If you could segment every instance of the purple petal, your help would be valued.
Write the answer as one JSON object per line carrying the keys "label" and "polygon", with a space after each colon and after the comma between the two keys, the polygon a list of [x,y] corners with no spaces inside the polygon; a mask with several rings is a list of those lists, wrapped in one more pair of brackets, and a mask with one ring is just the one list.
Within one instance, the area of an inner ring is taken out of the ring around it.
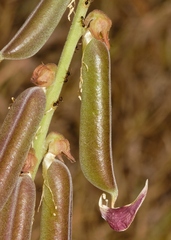
{"label": "purple petal", "polygon": [[[109,208],[107,205],[108,200],[106,199],[106,195],[104,194],[103,193],[99,200],[99,206],[102,218],[104,218],[108,223],[112,229],[119,232],[122,231],[126,230],[130,226],[134,219],[138,210],[143,202],[146,196],[148,188],[148,179],[143,189],[134,202],[128,205],[122,206],[124,207],[113,208]],[[105,205],[101,202],[104,202],[105,200]]]}

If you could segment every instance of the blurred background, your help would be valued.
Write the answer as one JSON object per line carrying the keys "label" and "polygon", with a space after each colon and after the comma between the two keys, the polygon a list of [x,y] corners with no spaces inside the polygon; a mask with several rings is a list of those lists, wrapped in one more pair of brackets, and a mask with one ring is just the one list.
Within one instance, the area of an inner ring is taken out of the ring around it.
{"label": "blurred background", "polygon": [[[63,99],[54,116],[50,129],[61,133],[70,141],[72,153],[76,160],[75,164],[65,161],[71,172],[73,178],[74,194],[73,225],[73,240],[171,240],[171,29],[170,25],[171,19],[171,1],[167,0],[93,0],[90,10],[97,8],[105,12],[111,19],[113,23],[110,35],[112,70],[113,139],[113,151],[115,172],[119,190],[119,196],[115,206],[122,206],[131,202],[135,199],[145,184],[145,180],[149,178],[149,189],[147,197],[130,228],[124,232],[118,233],[113,231],[101,217],[98,207],[98,200],[102,192],[91,185],[84,177],[80,169],[79,160],[79,117],[80,105],[78,87],[80,70],[81,48],[79,44],[69,70],[71,74],[64,85],[61,95]],[[25,89],[32,86],[30,78],[35,67],[42,63],[58,62],[70,25],[67,19],[68,10],[56,30],[43,48],[32,58],[19,61],[3,61],[0,65],[0,123],[1,125],[11,102],[11,97],[15,97]],[[0,50],[4,47],[20,27],[39,1],[21,0],[0,0]],[[39,228],[40,214],[36,209],[32,240],[39,240]],[[41,168],[36,177],[37,197],[37,209],[40,200],[42,188]]]}

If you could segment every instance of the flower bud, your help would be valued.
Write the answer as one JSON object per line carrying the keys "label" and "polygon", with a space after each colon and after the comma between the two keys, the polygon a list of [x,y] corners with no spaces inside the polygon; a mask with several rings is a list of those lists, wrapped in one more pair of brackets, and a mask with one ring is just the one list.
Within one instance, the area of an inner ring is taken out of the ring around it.
{"label": "flower bud", "polygon": [[52,63],[49,63],[45,65],[43,64],[42,64],[35,68],[35,70],[34,70],[31,78],[31,82],[38,86],[43,87],[47,87],[49,86],[54,82],[57,68],[56,64]]}
{"label": "flower bud", "polygon": [[26,157],[24,165],[21,172],[24,173],[28,173],[32,172],[33,169],[37,161],[36,155],[35,154],[35,150],[32,148],[31,148],[28,153],[27,157]]}
{"label": "flower bud", "polygon": [[99,10],[95,10],[91,12],[90,12],[86,18],[85,20],[85,24],[88,28],[89,32],[90,31],[94,38],[95,38],[98,40],[103,41],[106,45],[109,50],[110,46],[109,41],[108,34],[109,36],[109,31],[112,25],[112,22],[108,16],[101,11]]}
{"label": "flower bud", "polygon": [[54,154],[59,160],[63,161],[62,156],[63,153],[71,162],[75,162],[75,160],[73,156],[71,155],[70,150],[70,144],[68,140],[61,134],[54,132],[50,132],[52,133],[49,133],[46,139],[46,144],[48,149],[48,153]]}

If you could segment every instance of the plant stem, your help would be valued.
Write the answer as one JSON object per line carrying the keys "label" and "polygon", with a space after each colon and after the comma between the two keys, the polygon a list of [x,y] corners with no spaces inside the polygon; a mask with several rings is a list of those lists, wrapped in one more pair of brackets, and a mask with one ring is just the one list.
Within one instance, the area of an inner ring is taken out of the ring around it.
{"label": "plant stem", "polygon": [[46,151],[44,144],[45,140],[49,127],[52,117],[56,108],[52,106],[54,102],[55,103],[59,97],[64,81],[67,72],[74,53],[77,44],[79,40],[82,35],[84,30],[81,23],[81,17],[83,17],[84,18],[87,12],[88,8],[90,4],[85,4],[85,0],[80,0],[78,4],[76,12],[65,44],[61,57],[59,61],[58,68],[54,84],[47,89],[46,96],[46,109],[45,114],[40,124],[40,127],[33,142],[33,146],[35,150],[36,156],[38,160],[37,163],[34,168],[33,172],[31,174],[33,179],[34,179],[42,159]]}

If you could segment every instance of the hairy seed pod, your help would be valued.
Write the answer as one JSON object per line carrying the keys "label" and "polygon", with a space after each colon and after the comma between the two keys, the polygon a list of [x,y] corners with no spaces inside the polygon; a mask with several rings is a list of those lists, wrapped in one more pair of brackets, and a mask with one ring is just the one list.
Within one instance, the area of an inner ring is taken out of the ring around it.
{"label": "hairy seed pod", "polygon": [[19,240],[25,239],[29,240],[31,237],[31,232],[34,214],[35,207],[36,193],[35,185],[32,179],[27,175],[21,175],[18,179],[18,180],[14,189],[3,209],[0,212],[0,227],[1,239],[6,240],[12,239]]}
{"label": "hairy seed pod", "polygon": [[[117,188],[114,175],[112,153],[111,148],[111,102],[110,61],[108,49],[104,43],[94,38],[90,39],[88,35],[89,42],[85,39],[86,46],[83,46],[82,71],[81,75],[82,87],[80,121],[80,138],[79,142],[80,146],[80,162],[83,173],[88,180],[95,186],[103,191],[110,193],[115,200],[117,196]],[[84,38],[86,38],[85,34]]]}
{"label": "hairy seed pod", "polygon": [[99,200],[99,207],[102,217],[106,220],[113,230],[118,231],[124,231],[130,226],[138,210],[146,197],[148,186],[148,182],[147,180],[145,186],[135,201],[131,204],[115,208],[115,202],[118,195],[118,191],[114,175],[112,155],[111,144],[111,106],[110,60],[107,44],[92,37],[92,36],[88,30],[85,34],[83,41],[83,54],[80,92],[82,93],[81,100],[82,98],[80,125],[80,160],[81,168],[86,178],[95,186],[103,191],[110,193],[112,198],[110,203],[111,207],[109,207],[109,201],[106,197],[106,193],[103,193]]}
{"label": "hairy seed pod", "polygon": [[[41,225],[41,229],[40,240],[53,240],[60,239],[71,240],[71,226],[72,204],[72,181],[70,173],[68,169],[64,163],[58,160],[54,160],[50,165],[47,170],[44,169],[44,173],[46,171],[46,174],[44,174],[43,200],[42,206]],[[46,162],[43,167],[46,168]]]}
{"label": "hairy seed pod", "polygon": [[0,130],[0,191],[1,195],[0,200],[0,210],[7,200],[13,189],[15,185],[19,175],[25,162],[26,157],[30,148],[33,138],[38,128],[40,122],[43,116],[46,102],[45,94],[42,88],[37,87],[33,87],[26,90],[20,94],[13,104],[8,113]]}
{"label": "hairy seed pod", "polygon": [[12,238],[10,239],[20,240],[27,239],[31,239],[31,233],[35,208],[36,194],[36,190],[35,185],[32,179],[27,175],[22,175],[24,176],[20,176],[19,181],[18,181],[20,185],[19,188],[17,199],[16,209],[13,226],[12,233]]}
{"label": "hairy seed pod", "polygon": [[0,231],[1,237],[3,240],[7,240],[11,239],[12,231],[13,222],[15,213],[16,202],[17,200],[18,191],[16,190],[17,188],[17,183],[16,186],[13,190],[12,193],[5,204],[3,208],[0,212]]}
{"label": "hairy seed pod", "polygon": [[26,21],[16,34],[8,44],[1,50],[0,55],[0,60],[7,59],[23,59],[28,58],[32,56],[37,53],[46,42],[58,24],[68,5],[71,0],[41,0],[35,9],[30,15]]}
{"label": "hairy seed pod", "polygon": [[13,239],[18,240],[27,239],[29,240],[31,237],[31,232],[34,214],[35,206],[36,194],[36,190],[35,185],[32,179],[27,175],[21,175],[18,179],[15,187],[4,207],[1,211],[0,214],[0,233],[1,239],[6,240]]}

